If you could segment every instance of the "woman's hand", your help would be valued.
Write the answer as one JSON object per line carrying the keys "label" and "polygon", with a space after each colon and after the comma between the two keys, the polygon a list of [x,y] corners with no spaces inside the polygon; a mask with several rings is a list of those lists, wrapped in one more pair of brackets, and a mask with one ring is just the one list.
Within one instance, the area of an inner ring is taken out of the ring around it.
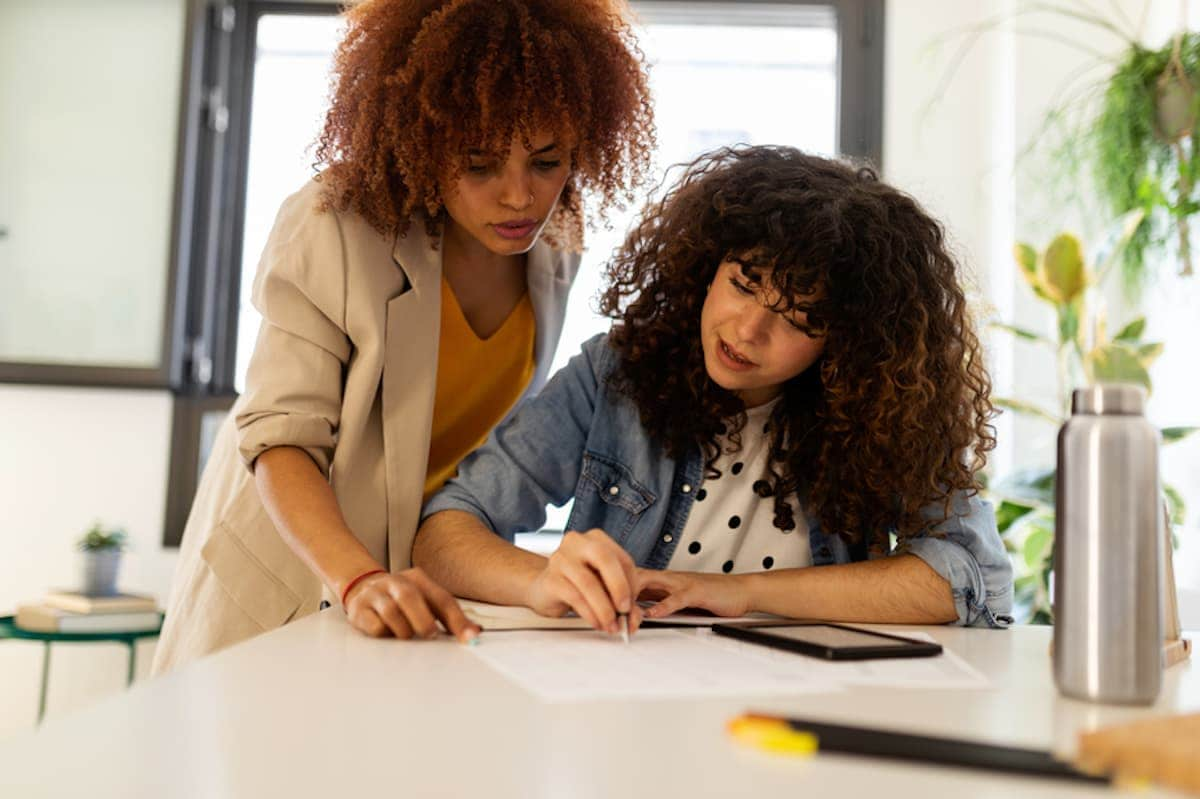
{"label": "woman's hand", "polygon": [[617,614],[627,612],[630,632],[636,631],[641,621],[641,610],[634,601],[637,570],[632,557],[601,530],[594,529],[584,533],[570,531],[565,534],[559,547],[548,559],[545,567],[530,584],[525,604],[541,615],[559,617],[572,610],[596,629],[614,634],[620,631]]}
{"label": "woman's hand", "polygon": [[745,615],[751,610],[750,593],[743,575],[732,575],[638,569],[639,598],[658,601],[644,612],[647,619],[657,619],[686,608],[703,609],[719,616],[733,617]]}
{"label": "woman's hand", "polygon": [[434,638],[438,633],[437,621],[464,644],[480,634],[480,628],[468,620],[452,595],[431,579],[420,568],[412,568],[398,573],[382,573],[369,576],[354,585],[346,596],[345,607],[348,618],[353,627],[372,637],[421,638]]}

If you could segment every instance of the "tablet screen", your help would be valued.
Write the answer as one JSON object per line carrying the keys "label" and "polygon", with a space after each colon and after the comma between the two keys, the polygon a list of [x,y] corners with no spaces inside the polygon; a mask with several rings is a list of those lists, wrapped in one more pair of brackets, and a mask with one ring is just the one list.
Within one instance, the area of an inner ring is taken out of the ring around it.
{"label": "tablet screen", "polygon": [[855,647],[895,647],[900,648],[913,645],[911,641],[901,641],[867,632],[820,625],[786,626],[757,629],[763,634],[807,642],[835,649]]}

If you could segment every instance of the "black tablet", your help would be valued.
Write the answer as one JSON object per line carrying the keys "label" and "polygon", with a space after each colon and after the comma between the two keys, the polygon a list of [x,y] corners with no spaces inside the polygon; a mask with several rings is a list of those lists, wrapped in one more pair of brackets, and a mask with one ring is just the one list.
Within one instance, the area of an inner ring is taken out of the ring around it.
{"label": "black tablet", "polygon": [[934,656],[942,653],[942,647],[938,644],[831,623],[802,623],[780,622],[714,624],[712,629],[716,634],[829,660],[853,660]]}

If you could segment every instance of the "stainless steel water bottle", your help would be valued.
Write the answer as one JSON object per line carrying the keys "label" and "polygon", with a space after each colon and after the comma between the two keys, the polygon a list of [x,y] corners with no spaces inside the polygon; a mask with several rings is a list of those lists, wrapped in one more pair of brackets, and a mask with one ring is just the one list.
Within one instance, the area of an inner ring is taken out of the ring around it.
{"label": "stainless steel water bottle", "polygon": [[1059,691],[1068,696],[1101,702],[1147,704],[1155,700],[1161,687],[1163,520],[1158,468],[1159,432],[1144,417],[1146,394],[1141,387],[1129,384],[1100,384],[1073,391],[1071,416],[1059,432],[1057,461],[1054,611],[1054,672]]}

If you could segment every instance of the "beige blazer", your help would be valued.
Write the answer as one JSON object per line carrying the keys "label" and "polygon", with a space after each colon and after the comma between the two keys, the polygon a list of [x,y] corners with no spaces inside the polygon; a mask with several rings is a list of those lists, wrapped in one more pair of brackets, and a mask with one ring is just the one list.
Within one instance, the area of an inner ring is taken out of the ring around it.
{"label": "beige blazer", "polygon": [[[320,186],[314,180],[283,203],[263,253],[254,284],[253,301],[264,318],[249,367],[246,390],[219,431],[201,480],[185,530],[165,623],[152,670],[158,673],[318,610],[324,586],[278,535],[259,498],[252,472],[255,457],[272,446],[286,445],[303,447],[329,479],[349,527],[377,560],[394,570],[408,568],[425,480],[437,369],[440,322],[441,258],[419,223],[404,237],[381,235],[354,213],[318,212]],[[529,253],[527,283],[536,321],[534,377],[527,394],[544,384],[562,327],[568,292],[579,266],[579,256],[557,252],[540,242]]]}

